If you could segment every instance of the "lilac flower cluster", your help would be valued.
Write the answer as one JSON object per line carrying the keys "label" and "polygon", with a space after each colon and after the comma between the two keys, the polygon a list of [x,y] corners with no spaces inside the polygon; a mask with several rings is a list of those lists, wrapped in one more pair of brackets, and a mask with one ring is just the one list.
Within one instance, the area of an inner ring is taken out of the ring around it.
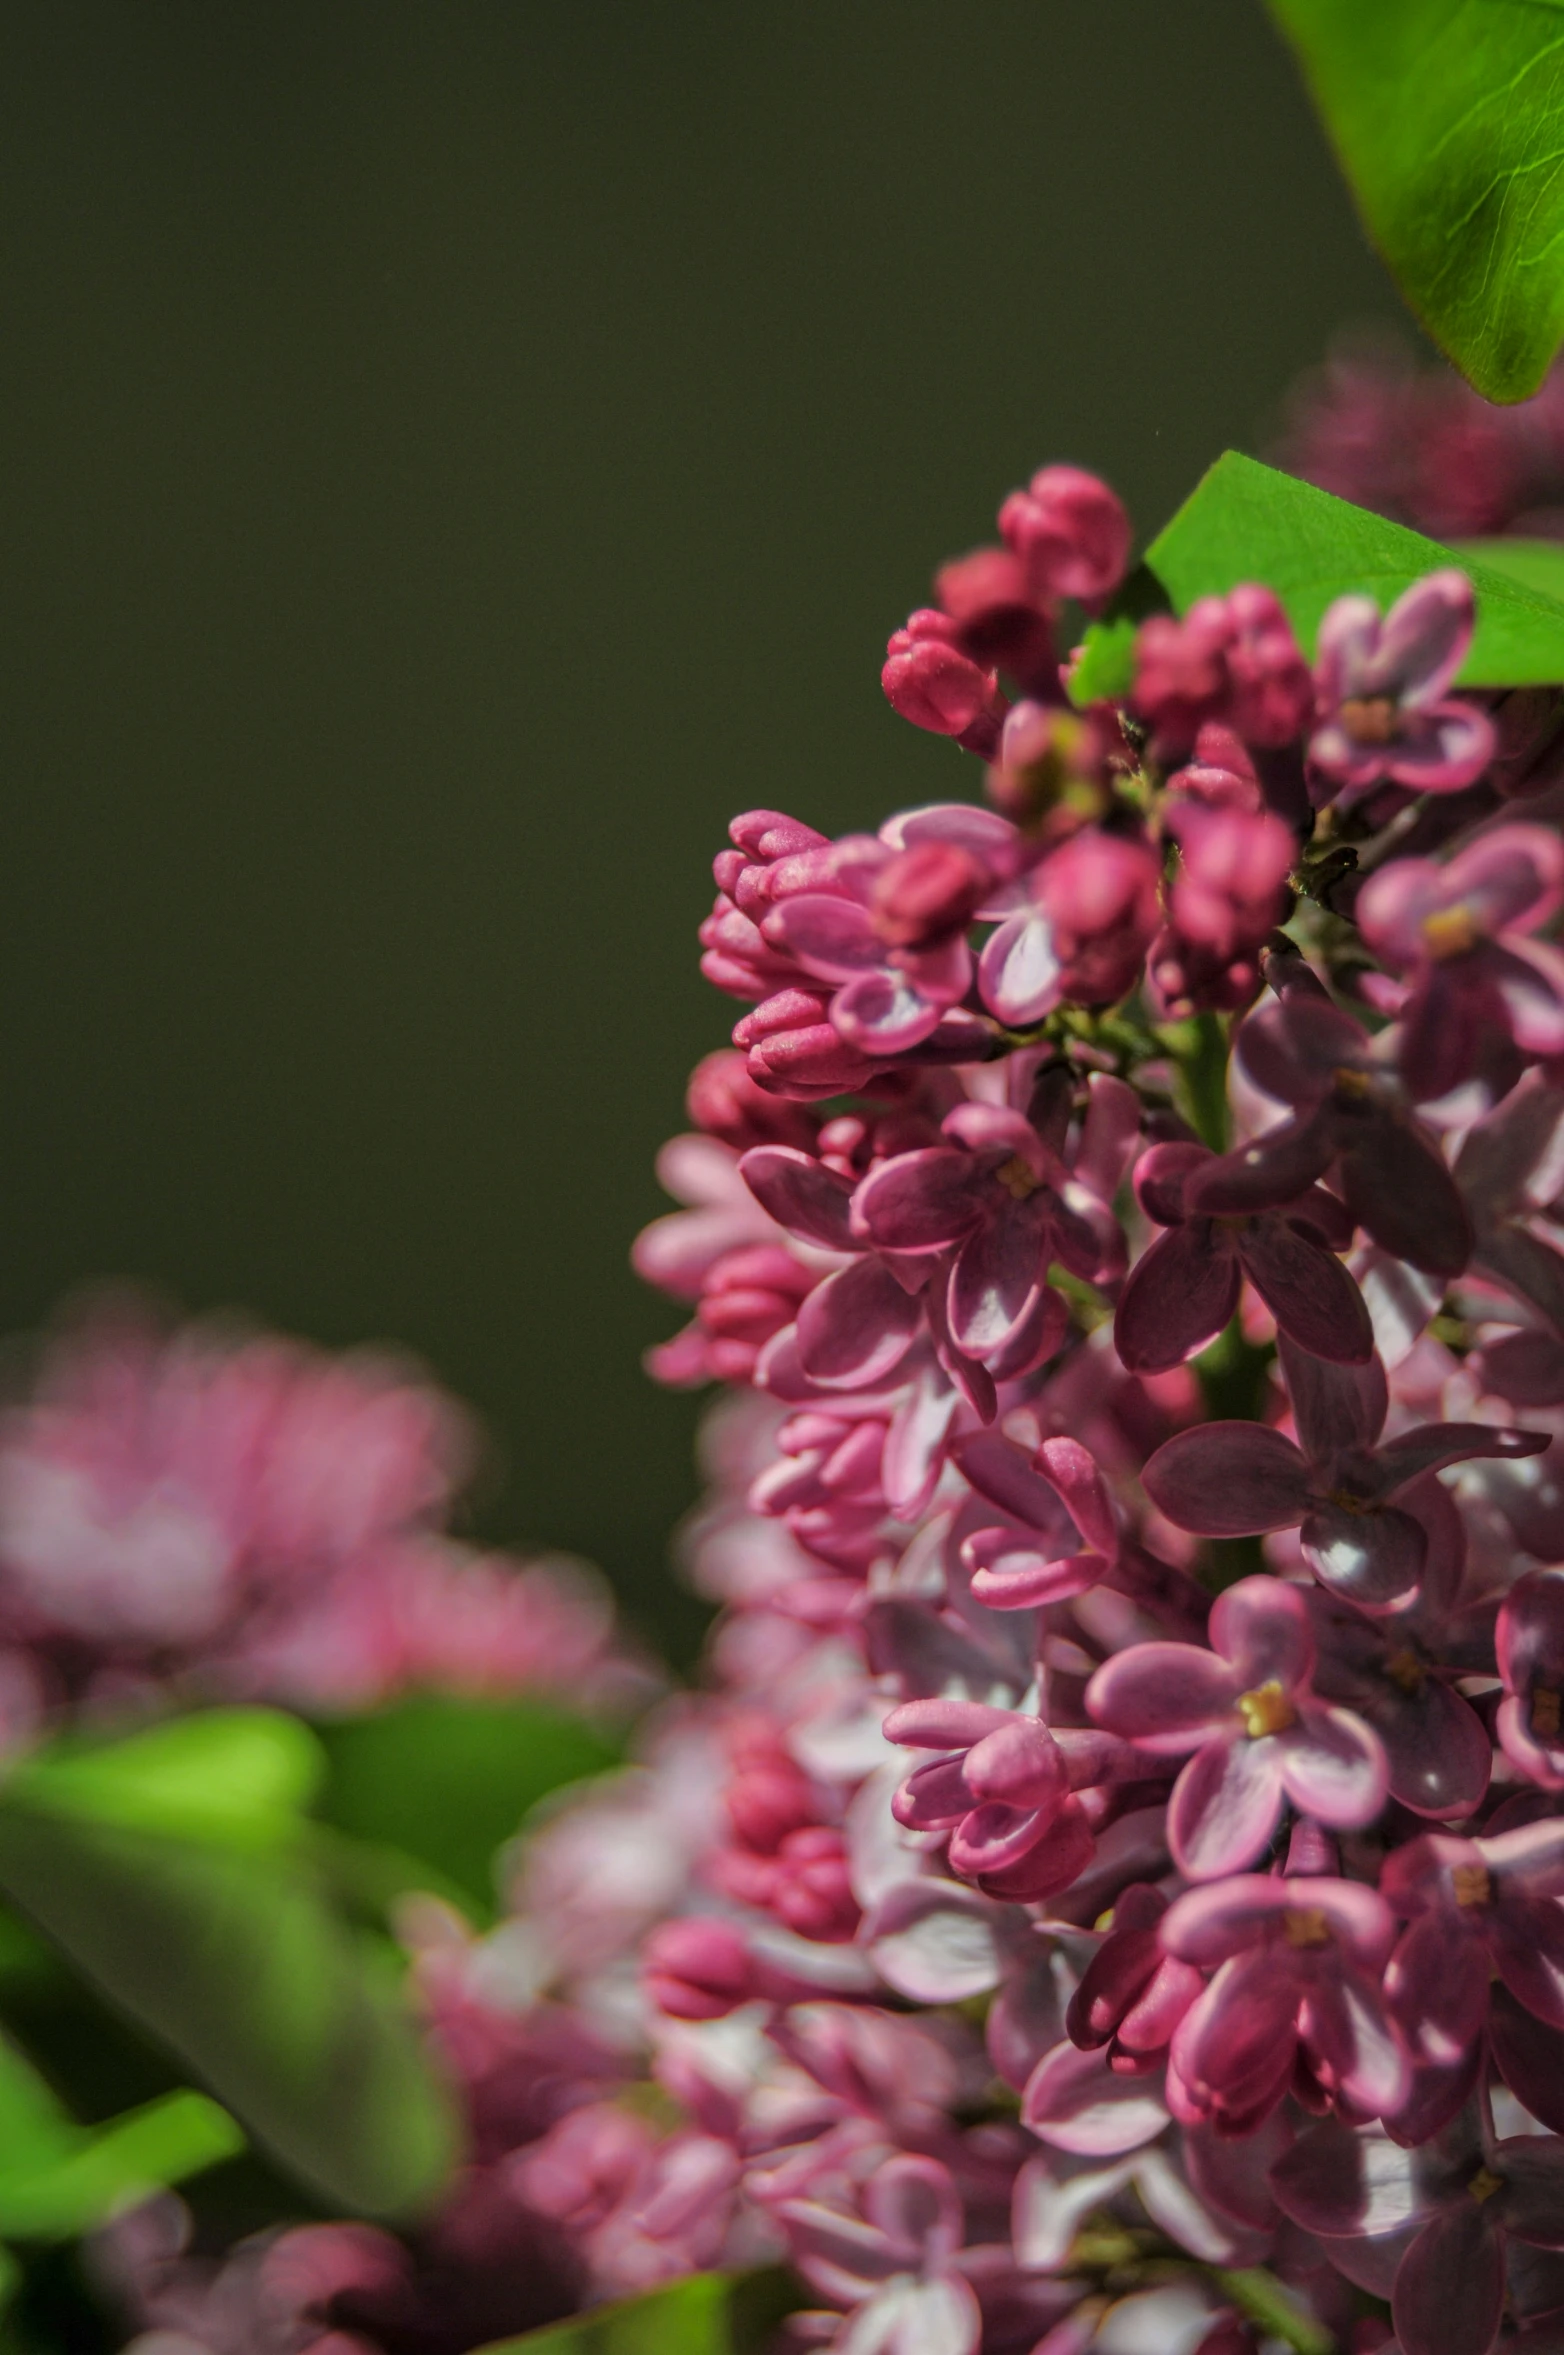
{"label": "lilac flower cluster", "polygon": [[1547,711],[1453,692],[1474,622],[1465,576],[1435,573],[1386,613],[1346,597],[1327,614],[1312,665],[1263,584],[1140,623],[1126,699],[1077,710],[1064,689],[1072,637],[1116,592],[1130,526],[1105,485],[1053,466],[1002,505],[998,544],[951,564],[887,649],[890,703],[983,763],[987,800],[938,803],[837,841],[771,810],[735,819],[702,940],[705,973],[743,1006],[729,1047],[703,1061],[659,1173],[680,1207],[642,1233],[635,1264],[691,1315],[650,1361],[663,1382],[724,1385],[702,1439],[710,1491],[680,1540],[687,1577],[719,1609],[703,1689],[662,1705],[626,1773],[561,1802],[517,1850],[506,1918],[480,1936],[429,1900],[403,1923],[434,2032],[468,2098],[472,2149],[445,2212],[412,2244],[361,2226],[305,2227],[205,2261],[180,2252],[177,2211],[135,2219],[106,2252],[154,2348],[442,2354],[702,2269],[785,2261],[809,2292],[787,2344],[849,2355],[1255,2355],[1284,2346],[1453,2355],[1564,2344],[1564,1568],[1564,961],[1548,935],[1564,897],[1559,800],[1536,749]]}
{"label": "lilac flower cluster", "polygon": [[169,1327],[142,1302],[123,1297],[89,1305],[47,1345],[28,1391],[0,1411],[0,1754],[14,1754],[60,1724],[84,1716],[104,1722],[200,1701],[259,1699],[319,1713],[360,1711],[413,1689],[495,1696],[547,1689],[611,1707],[645,1697],[649,1679],[616,1645],[606,1590],[585,1566],[559,1557],[521,1564],[459,1544],[445,1525],[476,1454],[476,1434],[462,1410],[409,1365],[367,1354],[336,1359],[269,1335],[215,1326]]}
{"label": "lilac flower cluster", "polygon": [[987,803],[943,802],[835,842],[774,811],[736,819],[702,940],[708,977],[745,1004],[730,1051],[703,1064],[663,1176],[685,1205],[640,1238],[641,1271],[692,1304],[695,1320],[652,1358],[662,1380],[730,1385],[711,1427],[715,1490],[686,1539],[696,1585],[722,1604],[710,1692],[668,1740],[708,1744],[719,1786],[673,1902],[639,1938],[642,2031],[654,2076],[731,2155],[731,2231],[782,2250],[819,2300],[793,2333],[852,2355],[1319,2343],[1484,2355],[1503,2331],[1539,2349],[1564,2325],[1564,1792],[1564,1201],[1564,958],[1549,936],[1564,895],[1558,795],[1519,737],[1546,717],[1453,691],[1474,627],[1466,577],[1435,572],[1390,609],[1345,596],[1326,614],[1312,664],[1263,584],[1140,622],[1124,704],[1071,705],[1069,635],[1112,598],[1128,558],[1129,526],[1105,485],[1050,467],[1000,509],[1001,544],[954,563],[890,645],[882,683],[895,710],[986,763]]}

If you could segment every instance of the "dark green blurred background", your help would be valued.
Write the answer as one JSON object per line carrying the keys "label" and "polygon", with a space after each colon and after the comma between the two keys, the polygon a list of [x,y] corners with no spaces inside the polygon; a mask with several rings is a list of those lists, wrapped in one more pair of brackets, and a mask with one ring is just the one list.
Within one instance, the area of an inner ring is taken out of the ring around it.
{"label": "dark green blurred background", "polygon": [[986,535],[999,494],[1049,457],[1100,467],[1149,533],[1225,442],[1246,442],[1339,320],[1395,310],[1258,0],[984,0],[411,6],[403,0],[29,0],[0,9],[0,727],[3,731],[0,1323],[32,1324],[84,1277],[136,1274],[202,1310],[232,1303],[332,1344],[394,1335],[481,1409],[497,1448],[481,1523],[502,1538],[564,1543],[600,1558],[640,1614],[660,1618],[666,1529],[690,1497],[691,1403],[652,1392],[637,1353],[679,1320],[627,1272],[629,1237],[662,1203],[649,1167],[696,1055],[722,1040],[735,1010],[697,980],[692,939],[728,814],[767,803],[835,828],[981,782],[957,753],[896,723],[877,692],[880,650],[939,559]]}

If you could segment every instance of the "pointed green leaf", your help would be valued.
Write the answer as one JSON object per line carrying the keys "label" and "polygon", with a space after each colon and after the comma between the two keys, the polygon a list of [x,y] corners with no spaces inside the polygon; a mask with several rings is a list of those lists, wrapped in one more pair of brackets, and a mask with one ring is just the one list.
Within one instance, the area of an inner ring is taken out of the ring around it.
{"label": "pointed green leaf", "polygon": [[1127,617],[1112,621],[1090,623],[1069,665],[1066,687],[1070,702],[1080,710],[1098,701],[1118,702],[1126,699],[1134,682],[1137,621]]}
{"label": "pointed green leaf", "polygon": [[1470,560],[1431,539],[1231,450],[1220,457],[1147,551],[1146,562],[1162,582],[1179,614],[1202,595],[1225,592],[1244,581],[1265,583],[1279,596],[1302,646],[1312,654],[1319,622],[1333,599],[1347,592],[1366,592],[1386,607],[1417,579],[1444,566],[1459,565],[1474,583],[1478,627],[1459,682],[1476,688],[1564,683],[1564,603],[1489,563]]}
{"label": "pointed green leaf", "polygon": [[1564,541],[1521,537],[1502,537],[1458,541],[1451,544],[1463,565],[1480,564],[1506,574],[1530,588],[1564,603]]}
{"label": "pointed green leaf", "polygon": [[1564,11],[1557,0],[1270,0],[1271,10],[1295,51],[1366,225],[1408,302],[1436,342],[1487,398],[1511,402],[1536,391],[1564,334]]}
{"label": "pointed green leaf", "polygon": [[453,2110],[407,2009],[390,1952],[345,1923],[305,1851],[289,1852],[141,1829],[69,1807],[44,1807],[35,1788],[0,1800],[0,1887],[103,1995],[202,2079],[280,2161],[332,2205],[387,2216],[414,2214],[437,2197],[452,2164],[457,2138]]}
{"label": "pointed green leaf", "polygon": [[480,2350],[478,2355],[755,2355],[770,2341],[781,2318],[796,2308],[800,2300],[789,2275],[778,2267],[743,2274],[701,2273]]}

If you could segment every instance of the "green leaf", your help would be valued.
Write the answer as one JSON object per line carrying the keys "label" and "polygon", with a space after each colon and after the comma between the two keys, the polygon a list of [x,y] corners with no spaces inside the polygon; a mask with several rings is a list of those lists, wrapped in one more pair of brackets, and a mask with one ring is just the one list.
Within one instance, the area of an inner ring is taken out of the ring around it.
{"label": "green leaf", "polygon": [[779,2267],[743,2274],[700,2273],[652,2291],[479,2350],[482,2355],[598,2355],[751,2355],[770,2339],[778,2322],[800,2302],[791,2278]]}
{"label": "green leaf", "polygon": [[1296,54],[1366,225],[1409,304],[1437,343],[1487,398],[1514,402],[1536,391],[1564,334],[1564,13],[1556,0],[1270,0],[1272,12]]}
{"label": "green leaf", "polygon": [[1320,619],[1336,597],[1349,592],[1368,592],[1384,607],[1430,571],[1457,564],[1468,574],[1477,595],[1477,627],[1459,682],[1476,688],[1564,683],[1564,604],[1489,562],[1473,561],[1408,529],[1231,450],[1219,458],[1147,551],[1146,562],[1161,580],[1180,614],[1202,595],[1226,592],[1242,581],[1262,582],[1276,591],[1305,650],[1312,652]]}
{"label": "green leaf", "polygon": [[1505,574],[1541,593],[1564,603],[1564,541],[1518,537],[1453,541],[1452,547],[1463,565],[1480,564]]}
{"label": "green leaf", "polygon": [[104,1997],[202,2079],[284,2166],[333,2206],[386,2216],[413,2215],[436,2198],[452,2164],[457,2138],[453,2109],[409,2014],[389,1948],[348,1928],[308,1854],[137,1828],[116,1819],[112,1800],[101,1821],[86,1812],[78,1784],[66,1806],[41,1805],[38,1790],[8,1791],[0,1803],[0,1886]]}
{"label": "green leaf", "polygon": [[244,2137],[233,2119],[207,2096],[186,2090],[166,2095],[105,2124],[89,2128],[72,2119],[38,2072],[10,2045],[0,2041],[0,2234],[15,2238],[68,2238],[93,2227],[115,2212],[244,2149]]}
{"label": "green leaf", "polygon": [[0,2165],[0,2234],[16,2239],[67,2239],[86,2231],[154,2193],[243,2151],[245,2138],[233,2119],[216,2103],[193,2090],[170,2094],[96,2130],[72,2129],[72,2146],[49,2163],[19,2167]]}
{"label": "green leaf", "polygon": [[622,1753],[602,1732],[564,1713],[534,1702],[498,1703],[422,1695],[373,1714],[323,1725],[318,1730],[330,1766],[319,1809],[326,1821],[360,1840],[429,1864],[488,1914],[494,1906],[493,1860],[497,1849],[514,1835],[528,1810],[555,1788],[610,1769]]}
{"label": "green leaf", "polygon": [[1137,623],[1129,618],[1089,624],[1070,662],[1066,683],[1069,699],[1076,708],[1083,709],[1095,702],[1117,702],[1126,699],[1134,682]]}
{"label": "green leaf", "polygon": [[295,1838],[300,1817],[326,1770],[323,1754],[310,1730],[283,1712],[264,1709],[209,1710],[173,1719],[116,1740],[60,1745],[15,1769],[4,1795],[99,1822],[251,1847]]}

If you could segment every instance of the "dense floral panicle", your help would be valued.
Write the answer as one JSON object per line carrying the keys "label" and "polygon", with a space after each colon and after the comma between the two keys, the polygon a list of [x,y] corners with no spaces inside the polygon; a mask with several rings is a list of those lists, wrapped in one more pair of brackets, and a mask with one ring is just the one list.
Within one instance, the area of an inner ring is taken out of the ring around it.
{"label": "dense floral panicle", "polygon": [[[883,685],[898,712],[981,756],[988,804],[936,801],[839,840],[767,809],[735,819],[701,940],[706,973],[742,1006],[732,1045],[702,1062],[658,1173],[678,1206],[638,1238],[634,1261],[692,1320],[649,1361],[661,1380],[727,1386],[702,1439],[709,1493],[680,1538],[690,1580],[718,1610],[701,1686],[649,1715],[619,1776],[556,1801],[513,1850],[504,1918],[480,1935],[425,1899],[401,1923],[432,2035],[466,2102],[472,2155],[445,2209],[407,2245],[359,2226],[138,2260],[132,2318],[222,2355],[414,2355],[441,2355],[698,2270],[787,2262],[811,2304],[786,2326],[795,2355],[1251,2355],[1282,2342],[1369,2353],[1361,2292],[1389,2302],[1402,2355],[1488,2355],[1501,2331],[1546,2355],[1564,2306],[1564,1073],[1557,694],[1464,700],[1450,691],[1472,634],[1471,589],[1455,572],[1328,612],[1312,672],[1271,587],[1254,583],[1138,625],[1130,693],[1075,711],[1060,684],[1071,627],[1112,600],[1130,553],[1124,511],[1094,477],[1050,466],[1003,503],[997,543],[952,562],[888,650]],[[115,1592],[121,1614],[188,1607],[188,1514],[224,1532],[222,1597],[275,1552],[309,1597],[231,1649],[262,1692],[559,1675],[590,1696],[629,1684],[591,1587],[548,1564],[511,1579],[443,1533],[458,1463],[426,1388],[292,1361],[280,1394],[329,1397],[326,1448],[279,1451],[289,1545],[248,1437],[191,1505],[141,1434],[157,1381],[130,1380],[88,1477],[35,1401],[0,1451],[0,1719],[20,1741],[46,1714],[45,1675],[82,1685],[81,1639],[23,1623],[23,1599],[97,1593],[104,1529],[145,1510],[162,1579]],[[1559,388],[1516,421],[1359,368],[1313,410],[1315,471],[1381,467],[1384,504],[1499,530],[1564,466]],[[87,1499],[54,1552],[25,1538],[61,1458]],[[115,1674],[168,1673],[146,1631],[116,1639]],[[1112,620],[1068,668],[1077,685],[1131,635]]]}

